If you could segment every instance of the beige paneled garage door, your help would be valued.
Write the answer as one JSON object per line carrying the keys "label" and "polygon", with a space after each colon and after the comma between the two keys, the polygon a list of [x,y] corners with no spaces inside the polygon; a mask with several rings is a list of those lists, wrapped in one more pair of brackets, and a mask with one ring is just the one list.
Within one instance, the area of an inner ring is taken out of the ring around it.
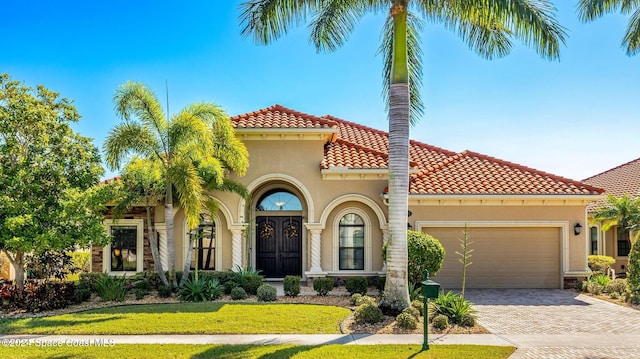
{"label": "beige paneled garage door", "polygon": [[[560,247],[561,229],[557,227],[531,228],[515,227],[511,228],[479,227],[469,229],[470,239],[474,243],[470,246],[473,250],[471,260],[473,264],[467,268],[466,288],[560,288]],[[459,239],[463,237],[462,228],[423,228],[424,232],[428,233],[439,239],[446,250],[446,254],[442,269],[433,279],[441,284],[444,289],[460,289],[462,274],[462,265],[458,260],[460,256],[454,252],[462,252]]]}

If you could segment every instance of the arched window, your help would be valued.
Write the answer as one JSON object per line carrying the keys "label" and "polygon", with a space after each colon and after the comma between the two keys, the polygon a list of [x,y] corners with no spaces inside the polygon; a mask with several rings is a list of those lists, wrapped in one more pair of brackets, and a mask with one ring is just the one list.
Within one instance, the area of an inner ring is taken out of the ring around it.
{"label": "arched window", "polygon": [[256,209],[258,211],[302,211],[302,206],[300,201],[296,195],[284,190],[278,189],[276,190],[269,191],[262,196],[258,202]]}
{"label": "arched window", "polygon": [[364,249],[365,245],[364,241],[365,225],[363,219],[358,214],[352,213],[348,213],[341,218],[339,224],[339,270],[364,270],[365,264]]}
{"label": "arched window", "polygon": [[191,234],[195,236],[194,241],[194,251],[191,260],[191,269],[195,269],[197,264],[197,269],[208,270],[215,270],[215,237],[216,239],[215,223],[209,214],[205,213],[202,213],[199,227]]}

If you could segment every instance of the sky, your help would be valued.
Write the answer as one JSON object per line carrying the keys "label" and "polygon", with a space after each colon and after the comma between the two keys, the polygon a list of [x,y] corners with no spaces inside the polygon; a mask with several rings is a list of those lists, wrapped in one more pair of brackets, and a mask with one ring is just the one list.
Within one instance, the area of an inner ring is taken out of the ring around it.
{"label": "sky", "polygon": [[[0,27],[3,39],[0,49],[0,71],[30,86],[41,84],[73,101],[83,118],[72,127],[81,134],[92,138],[101,150],[106,134],[120,121],[114,113],[112,100],[116,89],[127,81],[141,82],[153,89],[164,106],[168,93],[170,114],[189,104],[205,101],[220,105],[232,116],[279,104],[295,110],[319,116],[327,114],[387,131],[387,114],[382,97],[382,58],[376,55],[385,14],[372,14],[364,17],[345,45],[334,53],[318,53],[310,43],[305,24],[291,29],[286,36],[267,46],[255,45],[252,40],[241,36],[239,0],[189,1],[182,2],[158,0],[67,1],[3,0]],[[578,20],[575,0],[554,1],[557,19],[566,29],[568,36],[558,61],[543,60],[535,51],[517,42],[509,56],[491,61],[480,58],[455,34],[438,24],[427,23],[422,33],[424,117],[411,130],[412,139],[453,151],[473,151],[572,179],[580,180],[640,157],[640,55],[628,57],[620,45],[629,17],[613,13],[586,25]],[[103,178],[113,177],[118,171],[107,170]]]}

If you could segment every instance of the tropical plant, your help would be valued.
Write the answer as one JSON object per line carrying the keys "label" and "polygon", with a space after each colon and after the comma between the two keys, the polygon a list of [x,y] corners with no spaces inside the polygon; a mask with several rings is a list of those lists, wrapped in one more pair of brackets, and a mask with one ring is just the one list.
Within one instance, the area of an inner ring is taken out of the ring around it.
{"label": "tropical plant", "polygon": [[[602,230],[607,232],[612,226],[617,226],[618,232],[618,239],[623,238],[630,242],[630,231],[635,230],[640,228],[640,197],[636,198],[632,198],[629,194],[625,194],[621,197],[617,197],[612,195],[608,195],[606,201],[606,205],[598,209],[594,213],[593,221],[602,224]],[[619,239],[618,244],[618,255],[625,255],[629,253],[619,253],[627,249],[631,246],[625,249],[620,247],[621,243]]]}
{"label": "tropical plant", "polygon": [[6,74],[0,74],[0,250],[5,254],[15,270],[15,281],[20,289],[24,288],[25,276],[25,256],[29,253],[66,250],[75,246],[85,247],[92,243],[98,246],[108,244],[108,237],[103,223],[106,204],[110,196],[111,186],[98,186],[99,178],[103,172],[98,151],[90,138],[81,136],[73,131],[72,125],[80,120],[80,115],[70,101],[41,85],[34,89],[12,79]]}
{"label": "tropical plant", "polygon": [[221,297],[223,293],[223,288],[217,279],[207,278],[203,278],[193,279],[189,278],[183,283],[178,292],[178,296],[181,300],[186,301],[198,302],[199,301],[215,300]]}
{"label": "tropical plant", "polygon": [[598,274],[596,275],[592,275],[589,280],[590,281],[598,284],[603,287],[607,285],[611,280],[612,279],[608,276],[603,274]]}
{"label": "tropical plant", "polygon": [[441,314],[448,317],[450,323],[459,324],[465,315],[473,315],[477,312],[472,307],[472,303],[462,297],[460,294],[449,291],[445,293],[440,293],[440,295],[432,301],[433,305],[431,309],[431,317]]}
{"label": "tropical plant", "polygon": [[607,13],[619,12],[622,14],[631,14],[628,26],[621,45],[626,49],[627,55],[631,56],[640,52],[640,2],[631,0],[580,0],[578,5],[579,9],[579,16],[581,20],[585,22],[592,21],[602,16]]}
{"label": "tropical plant", "polygon": [[545,58],[558,58],[560,44],[564,41],[564,29],[558,25],[553,17],[554,8],[549,0],[480,0],[458,1],[396,0],[249,0],[241,4],[242,13],[240,18],[243,36],[253,36],[255,43],[268,44],[284,35],[290,27],[310,18],[311,41],[318,51],[334,51],[343,45],[359,20],[369,13],[388,12],[388,17],[383,30],[382,43],[379,49],[384,59],[384,96],[388,98],[389,140],[389,241],[386,280],[381,306],[397,313],[409,306],[407,270],[407,239],[406,228],[408,208],[409,180],[409,123],[417,123],[423,112],[419,91],[421,83],[422,67],[419,35],[424,19],[430,22],[443,24],[457,33],[475,51],[481,56],[489,59],[506,55],[513,46],[511,39],[516,37],[531,46]]}
{"label": "tropical plant", "polygon": [[227,114],[218,106],[206,102],[189,105],[169,119],[163,112],[156,96],[149,88],[140,83],[127,82],[117,90],[114,99],[115,111],[124,121],[109,132],[104,145],[105,159],[110,168],[117,170],[130,153],[137,154],[146,159],[160,164],[164,181],[165,218],[169,265],[169,281],[173,286],[177,285],[175,272],[174,215],[174,188],[180,205],[183,209],[190,229],[199,226],[201,209],[208,208],[214,213],[218,204],[204,193],[208,190],[214,189],[237,190],[243,188],[235,182],[225,179],[225,170],[235,171],[239,175],[244,175],[248,166],[248,153],[246,148],[235,136],[235,132]]}
{"label": "tropical plant", "polygon": [[126,286],[126,276],[118,277],[109,276],[104,274],[96,280],[94,285],[96,291],[101,298],[105,301],[122,301],[125,299],[127,291]]}

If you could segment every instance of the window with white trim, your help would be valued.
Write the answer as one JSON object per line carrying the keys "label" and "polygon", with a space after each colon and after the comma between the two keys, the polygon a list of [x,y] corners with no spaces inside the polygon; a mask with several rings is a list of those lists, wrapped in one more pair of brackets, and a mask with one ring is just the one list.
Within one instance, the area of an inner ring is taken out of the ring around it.
{"label": "window with white trim", "polygon": [[128,273],[143,272],[144,240],[144,219],[121,219],[116,222],[109,220],[105,221],[107,232],[111,237],[111,243],[104,248],[103,265],[105,272]]}
{"label": "window with white trim", "polygon": [[339,270],[364,270],[365,266],[365,245],[364,241],[365,225],[363,219],[358,214],[352,213],[348,213],[341,218],[339,224]]}

